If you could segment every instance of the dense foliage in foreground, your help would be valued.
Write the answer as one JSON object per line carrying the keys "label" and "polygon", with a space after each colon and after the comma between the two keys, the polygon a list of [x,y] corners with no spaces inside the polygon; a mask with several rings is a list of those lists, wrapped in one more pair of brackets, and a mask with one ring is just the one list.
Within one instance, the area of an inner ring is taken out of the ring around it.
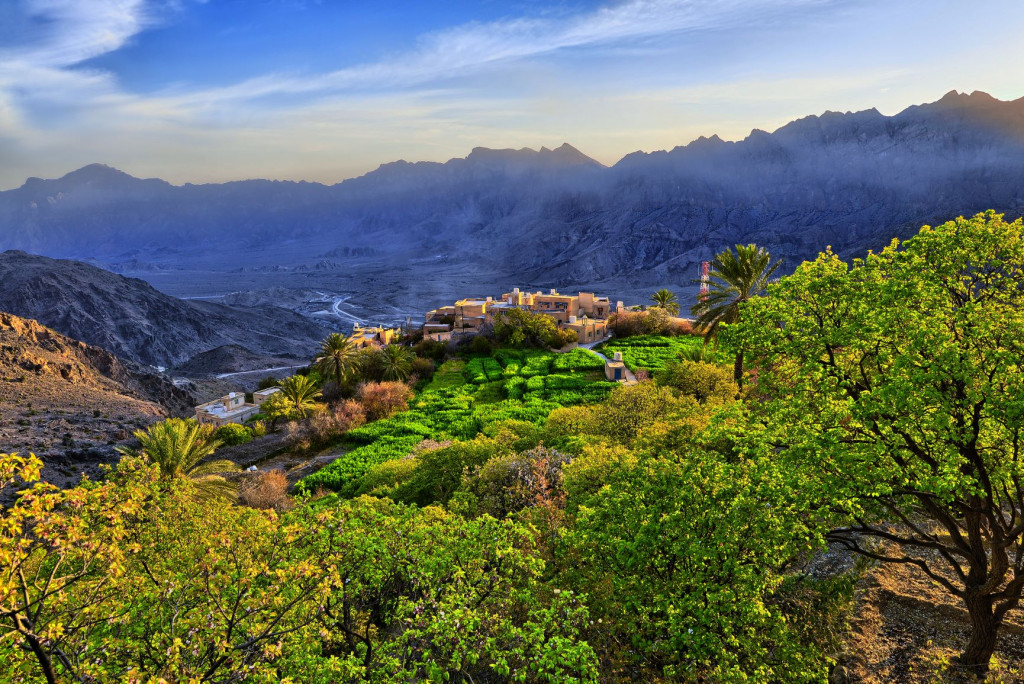
{"label": "dense foliage in foreground", "polygon": [[[559,406],[534,399],[519,403],[522,412],[538,401],[546,412],[509,418],[507,400],[476,404],[481,387],[467,381],[462,387],[425,391],[409,407],[425,416],[444,413],[453,404],[494,419],[468,438],[422,443],[414,456],[380,463],[353,481],[357,491],[375,494],[345,500],[334,495],[303,501],[286,513],[245,508],[202,496],[190,478],[167,479],[141,458],[126,458],[105,481],[62,492],[39,486],[4,513],[0,551],[8,560],[0,587],[0,614],[10,632],[0,644],[0,657],[12,665],[7,680],[154,681],[502,681],[575,682],[615,679],[815,680],[824,676],[833,645],[791,624],[792,598],[784,569],[814,537],[808,527],[794,524],[791,507],[773,508],[790,489],[770,460],[746,461],[706,447],[702,437],[713,414],[733,406],[735,387],[698,397],[650,382],[612,389],[600,403]],[[410,440],[422,441],[409,422],[385,419],[351,430],[352,438],[378,443],[403,424]],[[3,456],[5,478],[33,477],[39,462]],[[548,362],[548,376],[593,363],[581,353]],[[817,583],[812,592],[842,602],[847,586]],[[503,374],[517,358],[524,369],[544,366],[532,355],[506,357]],[[695,376],[716,375],[714,366],[693,364]]]}

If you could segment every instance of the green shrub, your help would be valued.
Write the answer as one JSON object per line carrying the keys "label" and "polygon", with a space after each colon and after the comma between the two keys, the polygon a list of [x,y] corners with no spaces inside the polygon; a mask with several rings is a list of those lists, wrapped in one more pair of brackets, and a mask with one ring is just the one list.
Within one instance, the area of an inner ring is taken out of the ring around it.
{"label": "green shrub", "polygon": [[369,444],[357,448],[344,454],[320,470],[306,477],[297,484],[297,489],[304,493],[310,493],[321,487],[335,491],[345,496],[353,495],[358,481],[369,469],[378,464],[405,456],[423,439],[419,436],[395,436],[386,435]]}
{"label": "green shrub", "polygon": [[709,363],[681,360],[668,363],[665,368],[655,376],[658,383],[672,387],[687,395],[695,398],[702,403],[712,399],[727,401],[736,397],[738,389],[732,368]]}
{"label": "green shrub", "polygon": [[556,355],[553,360],[553,369],[557,372],[569,372],[604,369],[604,361],[591,351],[577,348],[568,353]]}
{"label": "green shrub", "polygon": [[249,442],[253,439],[253,435],[249,428],[239,424],[229,423],[218,428],[215,434],[216,438],[224,444],[230,446],[239,445]]}

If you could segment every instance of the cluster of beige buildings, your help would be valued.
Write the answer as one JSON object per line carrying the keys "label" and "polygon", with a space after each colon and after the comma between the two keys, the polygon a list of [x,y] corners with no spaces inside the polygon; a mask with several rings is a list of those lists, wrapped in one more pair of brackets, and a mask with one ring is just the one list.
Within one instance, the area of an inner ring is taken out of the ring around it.
{"label": "cluster of beige buildings", "polygon": [[401,330],[397,328],[371,327],[366,327],[355,325],[352,333],[349,338],[354,345],[358,348],[375,347],[383,347],[388,345],[397,340],[401,334]]}
{"label": "cluster of beige buildings", "polygon": [[274,394],[281,391],[277,386],[253,393],[253,403],[247,403],[245,394],[233,392],[216,400],[199,405],[195,407],[196,420],[201,424],[208,425],[218,428],[228,423],[244,424],[248,420],[259,412],[261,404]]}
{"label": "cluster of beige buildings", "polygon": [[476,334],[485,325],[493,323],[496,314],[513,308],[551,316],[559,328],[576,331],[580,344],[592,343],[608,335],[607,320],[611,313],[624,308],[622,301],[613,303],[608,298],[582,292],[574,295],[560,294],[557,290],[528,292],[516,288],[496,299],[492,297],[462,299],[449,306],[444,306],[427,313],[423,328],[424,338],[446,341],[455,336]]}

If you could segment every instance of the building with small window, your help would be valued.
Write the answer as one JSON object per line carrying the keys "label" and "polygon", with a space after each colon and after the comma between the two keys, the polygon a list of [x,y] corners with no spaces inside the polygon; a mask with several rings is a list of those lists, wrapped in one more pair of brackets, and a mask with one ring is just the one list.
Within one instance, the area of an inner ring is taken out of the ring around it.
{"label": "building with small window", "polygon": [[208,425],[218,428],[229,423],[243,424],[259,412],[259,406],[272,395],[281,391],[277,386],[253,393],[253,403],[247,403],[245,394],[233,392],[216,400],[196,406],[195,411],[196,420],[201,424]]}
{"label": "building with small window", "polygon": [[613,304],[609,298],[583,292],[573,295],[561,294],[555,288],[548,291],[524,292],[518,287],[496,299],[492,297],[479,297],[459,300],[452,305],[440,307],[427,313],[422,329],[425,338],[437,340],[447,340],[454,336],[475,334],[487,324],[493,323],[494,317],[503,311],[518,309],[551,316],[559,328],[575,330],[580,343],[590,343],[601,339],[608,335],[607,319],[614,311],[623,308],[621,302]]}

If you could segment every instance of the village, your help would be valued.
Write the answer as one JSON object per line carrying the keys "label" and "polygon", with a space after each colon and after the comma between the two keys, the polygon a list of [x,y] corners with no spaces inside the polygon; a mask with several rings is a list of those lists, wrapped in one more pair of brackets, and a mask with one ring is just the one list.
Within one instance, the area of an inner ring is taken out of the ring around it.
{"label": "village", "polygon": [[[614,313],[627,310],[622,301],[611,302],[610,298],[581,291],[574,295],[562,294],[554,287],[547,291],[525,292],[516,287],[499,297],[465,298],[427,312],[420,328],[423,338],[437,342],[458,342],[480,334],[493,325],[496,315],[515,309],[550,316],[559,329],[575,332],[577,339],[576,345],[590,348],[610,337],[608,319]],[[195,415],[198,423],[219,427],[229,423],[243,424],[258,413],[261,404],[280,389],[275,387],[253,393],[251,403],[243,393],[232,393],[195,407]],[[360,349],[370,347],[382,348],[399,340],[407,330],[379,326],[363,326],[356,324],[349,338],[354,347]],[[598,354],[605,362],[605,376],[610,382],[634,383],[636,379],[623,362],[620,353],[616,352],[611,359]]]}

